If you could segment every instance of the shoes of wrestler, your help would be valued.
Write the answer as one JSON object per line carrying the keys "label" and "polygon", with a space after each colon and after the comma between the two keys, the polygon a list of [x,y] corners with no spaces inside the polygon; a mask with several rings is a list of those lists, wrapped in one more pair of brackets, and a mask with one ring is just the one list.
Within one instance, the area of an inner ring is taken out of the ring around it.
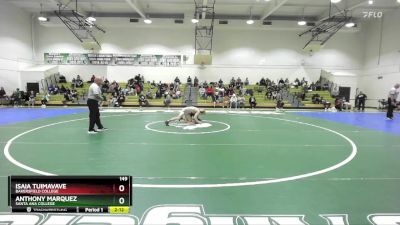
{"label": "shoes of wrestler", "polygon": [[95,134],[99,133],[95,130],[90,130],[92,131],[88,131],[88,134]]}
{"label": "shoes of wrestler", "polygon": [[168,126],[169,126],[169,121],[167,121],[169,120],[165,121],[165,125]]}
{"label": "shoes of wrestler", "polygon": [[106,131],[109,129],[104,127],[96,130],[98,131],[96,132],[101,132]]}

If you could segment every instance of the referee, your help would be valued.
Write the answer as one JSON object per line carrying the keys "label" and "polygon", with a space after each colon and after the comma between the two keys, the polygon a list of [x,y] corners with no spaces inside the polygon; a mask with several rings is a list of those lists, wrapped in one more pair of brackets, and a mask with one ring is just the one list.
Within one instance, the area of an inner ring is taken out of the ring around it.
{"label": "referee", "polygon": [[[107,130],[107,128],[103,127],[100,120],[99,103],[103,100],[100,85],[104,82],[99,78],[95,78],[94,83],[91,84],[89,88],[88,95],[88,99],[87,103],[89,110],[89,118],[90,118],[88,134],[94,134]],[[98,129],[96,130],[95,131],[94,127],[96,123]]]}
{"label": "referee", "polygon": [[398,97],[399,93],[400,84],[396,84],[389,92],[388,100],[387,119],[388,120],[393,120],[393,112],[396,107],[397,106],[396,101]]}

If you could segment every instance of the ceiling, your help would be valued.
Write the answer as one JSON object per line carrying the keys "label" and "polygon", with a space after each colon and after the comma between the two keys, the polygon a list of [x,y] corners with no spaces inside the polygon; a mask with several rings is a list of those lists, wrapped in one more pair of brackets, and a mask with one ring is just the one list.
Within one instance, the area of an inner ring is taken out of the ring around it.
{"label": "ceiling", "polygon": [[[225,0],[216,0],[215,9],[217,17],[223,18],[229,20],[245,19],[250,17],[251,13],[254,19],[264,18],[267,20],[297,20],[304,17],[315,22],[319,21],[329,16],[330,0]],[[176,18],[183,17],[186,19],[192,19],[195,9],[194,0],[83,0],[78,0],[78,11],[84,14],[95,12],[96,17],[143,17],[143,14],[151,16],[156,19],[159,14],[165,16],[160,18]],[[374,0],[374,5],[369,5],[367,0],[343,0],[339,3],[334,5],[332,9],[333,13],[341,11],[345,9],[351,9],[350,14],[356,18],[362,19],[364,11],[383,11],[392,10],[400,7],[396,0]],[[62,3],[68,9],[75,9],[75,0],[5,0],[30,13],[39,14],[42,3],[44,12],[51,12],[58,9],[57,3]],[[133,8],[131,4],[128,4],[129,1],[137,8]]]}

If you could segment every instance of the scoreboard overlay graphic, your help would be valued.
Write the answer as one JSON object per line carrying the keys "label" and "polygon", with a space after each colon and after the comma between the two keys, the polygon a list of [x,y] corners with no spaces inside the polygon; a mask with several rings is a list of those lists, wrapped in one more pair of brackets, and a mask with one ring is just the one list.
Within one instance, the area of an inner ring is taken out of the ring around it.
{"label": "scoreboard overlay graphic", "polygon": [[9,205],[12,209],[12,212],[31,212],[62,213],[110,213],[114,211],[119,211],[124,212],[126,208],[132,206],[132,191],[131,186],[132,178],[129,176],[108,177],[104,176],[54,176],[50,177],[26,176],[9,176]]}

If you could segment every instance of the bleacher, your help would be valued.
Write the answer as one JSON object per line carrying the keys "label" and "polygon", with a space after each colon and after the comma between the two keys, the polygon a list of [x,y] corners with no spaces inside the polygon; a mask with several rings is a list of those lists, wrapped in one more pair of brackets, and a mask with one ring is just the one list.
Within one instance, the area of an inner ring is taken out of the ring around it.
{"label": "bleacher", "polygon": [[[125,102],[121,105],[123,106],[130,107],[134,107],[139,106],[139,96],[126,96]],[[147,99],[149,102],[149,106],[160,106],[160,107],[164,106],[164,98],[160,98],[162,99]],[[183,105],[182,101],[182,97],[178,99],[172,99],[172,103],[169,105],[173,107],[176,106],[181,106]],[[151,91],[153,96],[157,93],[157,88],[150,89],[150,84],[146,83],[144,85],[144,89],[143,93],[145,94],[149,88]],[[183,91],[185,87],[186,86],[182,85],[180,87],[181,92],[183,93]],[[122,87],[126,87],[126,83],[120,83],[121,88]],[[108,100],[111,94],[107,94],[107,98]],[[107,104],[109,103],[105,103],[103,104]]]}
{"label": "bleacher", "polygon": [[[63,105],[64,97],[64,95],[62,94],[58,94],[56,95],[50,95],[50,98],[48,103],[46,104],[49,106],[53,106],[51,105],[58,106]],[[90,84],[84,82],[83,87],[79,88],[76,88],[77,94],[78,92],[79,99],[82,99],[84,95],[85,96]],[[41,101],[43,97],[43,93],[38,93],[36,96],[35,100],[35,104],[37,105],[41,105]],[[65,88],[67,88],[71,89],[72,85],[71,81],[66,83],[60,83],[58,84],[60,88],[63,84]],[[68,102],[65,104],[70,105],[78,105],[81,103],[77,102]]]}
{"label": "bleacher", "polygon": [[[79,101],[64,102],[64,94],[50,95],[50,99],[47,105],[50,106],[59,106],[66,105],[70,106],[85,105],[87,92],[90,84],[84,81],[83,87],[76,88],[79,97]],[[255,85],[245,85],[246,90],[252,90],[253,94],[257,102],[257,107],[262,108],[276,108],[276,101],[271,99],[266,99],[266,87]],[[324,107],[323,104],[312,104],[312,95],[317,94],[330,103],[334,104],[335,99],[330,95],[329,91],[307,91],[305,101],[298,98],[301,104],[301,107],[319,109]],[[125,102],[121,103],[123,107],[139,107],[139,95],[129,95],[125,97]],[[199,92],[197,92],[197,106],[204,107],[215,107],[211,97],[204,99],[200,96]],[[185,105],[184,96],[185,85],[181,85],[180,88],[182,94],[180,99],[172,99],[171,107],[181,107]],[[149,103],[149,106],[164,107],[164,98],[157,99],[147,99]],[[157,88],[150,89],[150,83],[145,83],[144,86],[143,94],[146,94],[147,90],[151,90],[153,97],[156,94]],[[289,88],[289,95],[295,96],[303,91],[301,87],[297,88]],[[109,100],[111,97],[111,93],[105,93],[106,101],[103,102],[103,106],[109,106]],[[36,95],[36,105],[41,105],[41,101],[43,97],[43,93],[41,93]],[[71,81],[66,83],[58,83],[60,88],[62,84],[66,88],[71,89]],[[284,108],[291,108],[292,104],[288,100],[284,100]],[[229,103],[226,104],[217,102],[216,107],[229,107]],[[250,96],[246,94],[245,99],[245,106],[249,107],[248,100]],[[125,88],[127,83],[119,83],[120,87]],[[234,92],[237,92],[236,88]]]}
{"label": "bleacher", "polygon": [[[263,86],[251,85],[247,85],[249,86],[245,86],[246,90],[253,90],[253,95],[256,99],[257,104],[257,108],[275,108],[276,106],[276,101],[271,99],[272,100],[268,99],[265,98],[266,92],[266,88]],[[214,107],[214,104],[211,97],[208,97],[207,100],[203,99],[198,92],[198,106],[207,107]],[[248,101],[250,97],[251,96],[247,95],[245,97],[245,106],[249,108],[249,103]],[[286,108],[290,108],[291,104],[287,101],[282,101],[285,103],[284,107]],[[222,103],[215,105],[218,107],[222,107]],[[227,85],[224,86],[228,87]]]}
{"label": "bleacher", "polygon": [[[58,94],[56,95],[50,95],[50,99],[47,105],[50,106],[57,106],[64,105],[64,94]],[[122,106],[130,107],[134,107],[139,106],[139,100],[138,102],[139,97],[138,95],[134,96],[129,95],[125,97],[125,102],[123,102]],[[85,82],[82,88],[76,88],[80,101],[84,96],[86,100],[86,93],[88,89],[90,84]],[[164,106],[164,98],[159,99],[148,99],[149,103],[149,106]],[[171,107],[177,107],[183,105],[182,97],[178,99],[172,99]],[[146,83],[144,85],[144,95],[149,88],[152,92],[153,96],[154,96],[157,90],[157,88],[150,89],[150,84]],[[41,93],[36,95],[35,104],[37,105],[41,105],[41,101],[43,97],[43,93]],[[106,101],[103,102],[103,106],[108,106],[109,104],[108,100],[110,99],[112,93],[106,93],[102,94],[106,97]],[[66,105],[70,106],[83,105],[87,104],[81,101],[79,102],[74,102],[66,102]],[[71,82],[66,83],[58,84],[59,86],[64,85],[65,88],[71,88]],[[185,86],[181,84],[180,89],[183,94]],[[120,87],[124,88],[127,83],[119,83]]]}
{"label": "bleacher", "polygon": [[[312,96],[315,94],[317,94],[325,100],[329,102],[333,105],[335,101],[335,100],[331,95],[329,91],[309,91],[306,93],[306,97],[304,101],[301,101],[301,102],[305,108],[324,108],[324,105],[322,104],[314,104],[312,101]],[[296,93],[302,93],[302,91],[301,87],[297,88],[290,88],[289,93],[293,95],[296,95]]]}

